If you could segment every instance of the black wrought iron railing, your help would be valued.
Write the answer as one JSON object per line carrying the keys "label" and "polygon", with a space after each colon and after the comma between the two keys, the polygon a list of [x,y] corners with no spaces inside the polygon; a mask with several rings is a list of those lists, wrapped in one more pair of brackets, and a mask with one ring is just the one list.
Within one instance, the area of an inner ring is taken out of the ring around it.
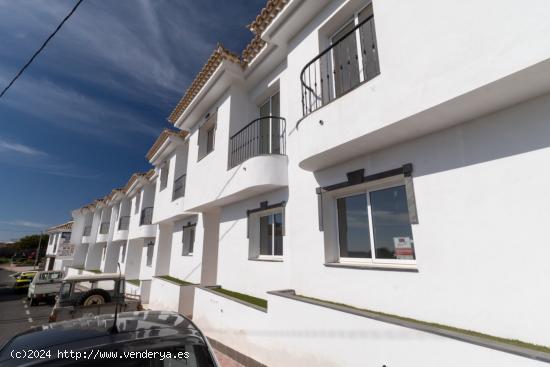
{"label": "black wrought iron railing", "polygon": [[286,154],[286,119],[276,116],[266,116],[254,120],[230,137],[229,146],[229,158],[228,167],[232,168],[255,156],[269,154]]}
{"label": "black wrought iron railing", "polygon": [[119,218],[118,229],[119,230],[128,230],[129,228],[130,216],[122,216]]}
{"label": "black wrought iron railing", "polygon": [[183,174],[178,178],[174,181],[173,193],[173,197],[172,201],[185,195],[186,180],[186,174]]}
{"label": "black wrought iron railing", "polygon": [[371,15],[362,21],[305,65],[300,74],[303,114],[305,116],[343,95],[365,82],[372,79],[380,73],[375,31],[374,17]]}
{"label": "black wrought iron railing", "polygon": [[90,236],[91,234],[91,226],[85,226],[83,233],[83,236]]}
{"label": "black wrought iron railing", "polygon": [[102,222],[100,225],[99,235],[100,234],[108,234],[109,230],[110,222]]}
{"label": "black wrought iron railing", "polygon": [[141,211],[140,224],[141,225],[147,225],[152,224],[153,211],[153,207],[146,207]]}

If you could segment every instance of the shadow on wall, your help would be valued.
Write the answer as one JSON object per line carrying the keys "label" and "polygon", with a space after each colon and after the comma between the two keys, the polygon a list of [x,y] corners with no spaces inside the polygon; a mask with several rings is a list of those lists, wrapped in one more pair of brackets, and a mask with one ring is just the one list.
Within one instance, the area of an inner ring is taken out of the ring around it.
{"label": "shadow on wall", "polygon": [[550,147],[550,94],[548,94],[480,118],[445,129],[414,140],[373,152],[348,162],[313,173],[320,186],[325,186],[346,180],[346,172],[365,167],[366,175],[386,170],[400,167],[404,164],[412,162],[414,167],[413,176],[418,177],[483,163]]}

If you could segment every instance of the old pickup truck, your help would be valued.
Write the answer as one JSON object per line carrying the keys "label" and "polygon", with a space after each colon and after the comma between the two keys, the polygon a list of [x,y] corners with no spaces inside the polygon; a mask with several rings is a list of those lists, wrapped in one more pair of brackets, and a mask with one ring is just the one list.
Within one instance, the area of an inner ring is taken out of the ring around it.
{"label": "old pickup truck", "polygon": [[55,300],[55,297],[59,292],[64,275],[64,271],[38,271],[29,286],[27,297],[30,301],[30,305],[33,306],[37,305],[41,301],[51,302]]}
{"label": "old pickup truck", "polygon": [[103,314],[113,314],[116,306],[119,312],[138,311],[143,309],[141,303],[140,297],[135,295],[125,294],[125,277],[115,273],[103,273],[101,274],[68,276],[63,281],[54,306],[49,317],[50,322],[60,321]]}

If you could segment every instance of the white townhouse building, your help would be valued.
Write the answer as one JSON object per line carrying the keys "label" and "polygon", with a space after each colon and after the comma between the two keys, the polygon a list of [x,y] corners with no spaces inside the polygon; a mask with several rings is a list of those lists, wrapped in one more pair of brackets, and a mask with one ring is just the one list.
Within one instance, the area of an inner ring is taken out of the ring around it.
{"label": "white townhouse building", "polygon": [[[541,366],[550,364],[550,295],[544,291],[548,278],[546,229],[550,220],[550,196],[545,194],[549,175],[544,168],[550,160],[550,12],[550,2],[539,0],[521,4],[511,1],[285,0],[269,0],[250,27],[253,38],[240,56],[218,46],[169,117],[175,128],[163,131],[145,157],[155,168],[146,174],[132,176],[125,188],[72,213],[75,221],[71,242],[77,244],[73,266],[107,270],[116,265],[108,253],[118,253],[123,272],[152,308],[176,310],[192,317],[215,345],[249,365],[290,366]],[[127,226],[120,226],[121,219],[129,217]]]}
{"label": "white townhouse building", "polygon": [[50,228],[45,231],[49,236],[49,237],[46,249],[46,259],[44,267],[47,270],[60,269],[69,265],[73,254],[74,247],[70,244],[70,240],[73,221],[70,221]]}

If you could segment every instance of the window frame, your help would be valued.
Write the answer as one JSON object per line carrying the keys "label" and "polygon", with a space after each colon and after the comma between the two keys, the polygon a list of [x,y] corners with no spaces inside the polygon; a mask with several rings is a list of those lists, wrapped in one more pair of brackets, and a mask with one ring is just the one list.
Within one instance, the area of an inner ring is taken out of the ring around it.
{"label": "window frame", "polygon": [[[396,187],[405,186],[405,181],[403,176],[396,176],[367,183],[349,187],[335,191],[332,195],[334,215],[334,223],[336,243],[336,248],[338,256],[337,263],[344,264],[375,265],[399,265],[408,266],[417,265],[416,250],[416,246],[414,248],[415,259],[410,260],[398,259],[380,259],[376,258],[376,253],[372,212],[371,205],[370,193],[377,191]],[[369,234],[371,253],[371,258],[340,257],[340,250],[341,246],[340,241],[340,229],[338,223],[338,216],[337,199],[362,194],[366,195],[367,203],[367,214],[369,222]],[[411,227],[411,232],[413,232],[413,223],[408,222]],[[414,233],[412,237],[414,246]]]}
{"label": "window frame", "polygon": [[[334,38],[351,23],[353,27],[357,27],[360,23],[359,14],[369,7],[373,8],[372,1],[368,1],[365,5],[356,10],[342,22],[340,26],[326,36],[329,46],[331,46],[342,39],[342,37],[334,41]],[[375,78],[367,79],[364,68],[363,55],[361,51],[361,34],[357,28],[354,32],[357,55],[357,70],[359,81],[358,86],[370,80]],[[355,88],[355,86],[337,96],[336,83],[336,79],[333,79],[331,83],[329,93],[331,93],[336,99],[341,97]],[[335,49],[333,48],[330,52],[331,57],[330,58],[331,65],[334,65],[335,57]],[[374,9],[372,9],[372,13],[374,16]],[[376,46],[378,49],[378,44]]]}
{"label": "window frame", "polygon": [[[249,246],[257,247],[258,251],[258,255],[249,259],[252,260],[284,261],[284,252],[285,223],[285,209],[281,206],[277,207],[255,212],[256,213],[251,214],[249,220],[252,219],[254,222],[253,229],[257,232],[257,236],[250,236]],[[275,240],[274,242],[275,231],[273,231],[272,240],[272,251],[273,255],[263,255],[260,253],[261,249],[260,236],[261,227],[260,218],[268,216],[273,216],[276,214],[281,214],[282,220],[282,255],[275,255]]]}
{"label": "window frame", "polygon": [[[150,241],[145,244],[146,250],[146,261],[145,266],[148,267],[152,267],[154,254],[154,249],[155,243],[154,241]],[[151,253],[149,258],[149,250],[151,247]]]}
{"label": "window frame", "polygon": [[167,188],[167,186],[169,179],[169,170],[170,172],[169,166],[169,162],[164,162],[160,169],[159,182],[159,192],[160,192]]}
{"label": "window frame", "polygon": [[[182,247],[181,256],[193,256],[194,252],[194,246],[196,238],[196,224],[197,223],[189,225],[189,224],[183,226],[182,231]],[[191,237],[191,233],[193,233],[192,237],[193,241],[188,241],[190,242],[186,244],[185,237],[186,232],[189,232],[189,240]]]}
{"label": "window frame", "polygon": [[[214,125],[206,129],[205,146],[205,156],[209,154],[215,150],[215,136],[216,126],[214,123]],[[210,135],[211,137],[211,145],[210,142]]]}

